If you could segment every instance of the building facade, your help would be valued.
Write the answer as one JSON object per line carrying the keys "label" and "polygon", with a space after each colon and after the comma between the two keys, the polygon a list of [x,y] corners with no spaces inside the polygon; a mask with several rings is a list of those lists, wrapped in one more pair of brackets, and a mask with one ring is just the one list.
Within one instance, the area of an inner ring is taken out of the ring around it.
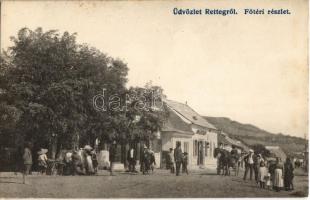
{"label": "building facade", "polygon": [[[169,150],[171,148],[175,149],[177,143],[181,143],[182,152],[187,152],[188,154],[189,162],[188,169],[211,168],[215,169],[217,161],[214,155],[214,151],[218,144],[218,135],[219,131],[196,112],[186,104],[181,103],[169,100],[164,100],[165,107],[168,109],[169,114],[161,130],[156,133],[155,132],[156,138],[146,143],[142,141],[137,141],[135,147],[137,154],[136,158],[137,162],[137,168],[139,168],[141,156],[144,145],[148,146],[155,154],[156,168],[166,168],[167,164],[166,162]],[[129,148],[129,144],[118,144],[115,168],[121,170],[126,169],[126,153]],[[108,166],[109,160],[108,161],[109,155],[108,148],[106,148],[100,152],[100,156],[99,165],[103,167]]]}
{"label": "building facade", "polygon": [[165,105],[168,109],[169,115],[160,134],[161,144],[161,167],[165,167],[166,163],[165,161],[170,148],[175,148],[178,142],[181,144],[182,151],[188,153],[189,161],[188,169],[209,168],[216,168],[216,159],[214,155],[214,149],[217,148],[218,142],[217,140],[219,131],[196,112],[186,104],[181,103],[174,101],[168,100],[164,100]]}

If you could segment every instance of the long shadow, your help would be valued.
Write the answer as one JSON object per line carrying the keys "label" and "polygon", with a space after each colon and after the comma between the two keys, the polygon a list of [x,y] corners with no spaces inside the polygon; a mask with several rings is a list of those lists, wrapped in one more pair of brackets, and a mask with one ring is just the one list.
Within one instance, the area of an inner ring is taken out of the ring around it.
{"label": "long shadow", "polygon": [[26,185],[28,184],[19,183],[21,182],[8,181],[3,181],[5,182],[0,181],[0,185],[1,183],[14,184],[19,184]]}
{"label": "long shadow", "polygon": [[9,179],[16,178],[20,178],[20,175],[19,177],[17,176],[11,176],[9,177],[0,177],[0,179]]}
{"label": "long shadow", "polygon": [[189,173],[192,175],[204,175],[202,176],[206,175],[209,176],[213,176],[226,177],[224,176],[213,173],[191,173],[193,174]]}
{"label": "long shadow", "polygon": [[[107,174],[99,174],[101,175],[96,175],[93,177],[108,177],[112,175]],[[117,176],[119,175],[115,175],[113,176]]]}
{"label": "long shadow", "polygon": [[246,182],[242,179],[232,179],[233,182],[246,183],[248,182]]}

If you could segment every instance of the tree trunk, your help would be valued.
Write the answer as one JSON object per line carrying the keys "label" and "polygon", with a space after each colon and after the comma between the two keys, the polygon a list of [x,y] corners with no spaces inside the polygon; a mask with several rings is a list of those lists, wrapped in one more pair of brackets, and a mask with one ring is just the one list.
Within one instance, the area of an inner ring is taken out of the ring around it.
{"label": "tree trunk", "polygon": [[51,158],[54,160],[56,158],[57,148],[57,138],[55,137],[53,138],[52,139],[52,143],[51,154]]}

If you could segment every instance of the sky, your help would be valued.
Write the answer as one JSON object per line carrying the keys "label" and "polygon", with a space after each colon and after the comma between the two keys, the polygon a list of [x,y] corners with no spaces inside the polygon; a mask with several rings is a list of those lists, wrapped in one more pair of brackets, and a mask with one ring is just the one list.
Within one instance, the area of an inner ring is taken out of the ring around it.
{"label": "sky", "polygon": [[[246,1],[241,0],[231,1],[220,0],[216,1],[153,1],[149,2],[143,1],[138,2],[128,1],[115,2],[111,1],[106,2],[94,1],[89,2],[77,1],[5,1],[2,6],[1,15],[1,49],[6,48],[12,44],[8,37],[16,35],[17,31],[23,27],[34,29],[41,26],[44,30],[57,29],[60,33],[66,31],[78,33],[77,39],[78,43],[86,43],[97,48],[110,56],[119,58],[126,62],[130,70],[128,77],[128,86],[142,86],[147,82],[151,80],[153,84],[161,86],[169,99],[187,103],[195,110],[202,115],[218,117],[228,117],[242,123],[249,123],[271,132],[288,134],[300,137],[304,137],[308,132],[308,95],[307,32],[308,28],[307,17],[307,0],[277,0],[273,1],[261,0]],[[219,9],[226,8],[235,8],[239,14],[235,16],[206,15],[196,16],[173,15],[173,8]],[[243,15],[243,8],[264,9],[289,9],[292,15]]]}

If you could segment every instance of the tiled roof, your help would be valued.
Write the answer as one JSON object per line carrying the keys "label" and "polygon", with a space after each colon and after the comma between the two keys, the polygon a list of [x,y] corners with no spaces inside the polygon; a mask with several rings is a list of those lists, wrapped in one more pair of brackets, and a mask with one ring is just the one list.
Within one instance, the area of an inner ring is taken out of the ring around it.
{"label": "tiled roof", "polygon": [[187,120],[194,124],[207,128],[216,129],[216,128],[202,117],[195,111],[186,104],[181,103],[174,101],[165,99],[164,101],[170,109],[172,109]]}
{"label": "tiled roof", "polygon": [[176,132],[184,134],[192,135],[194,134],[192,130],[191,129],[190,125],[182,120],[180,116],[173,110],[169,110],[169,116],[167,120],[166,120],[162,129],[162,131],[169,131]]}

